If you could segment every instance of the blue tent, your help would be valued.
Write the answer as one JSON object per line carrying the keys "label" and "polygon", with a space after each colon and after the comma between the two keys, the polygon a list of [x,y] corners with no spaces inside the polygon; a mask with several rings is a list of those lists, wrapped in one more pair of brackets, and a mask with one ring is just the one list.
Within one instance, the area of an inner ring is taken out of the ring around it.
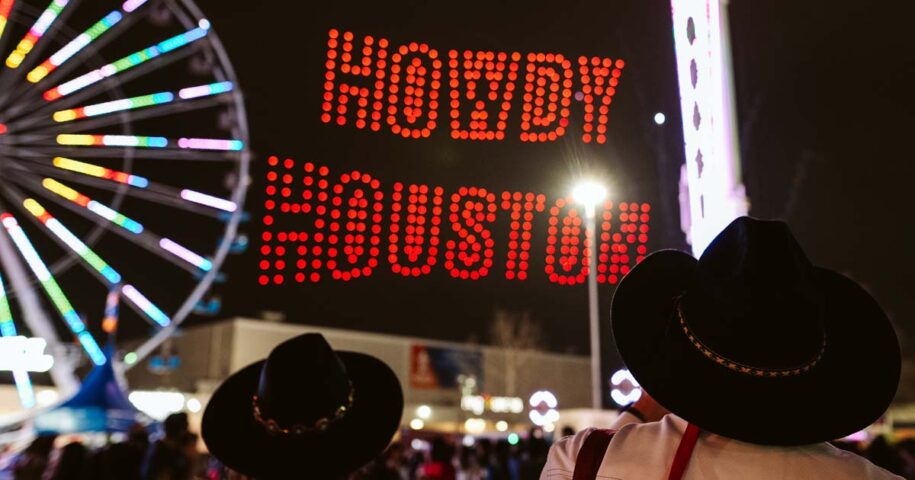
{"label": "blue tent", "polygon": [[106,362],[95,367],[87,376],[76,394],[61,404],[35,417],[33,425],[37,435],[98,432],[127,432],[134,423],[149,423],[149,418],[135,408],[117,380],[113,367],[114,343],[110,341],[106,349]]}

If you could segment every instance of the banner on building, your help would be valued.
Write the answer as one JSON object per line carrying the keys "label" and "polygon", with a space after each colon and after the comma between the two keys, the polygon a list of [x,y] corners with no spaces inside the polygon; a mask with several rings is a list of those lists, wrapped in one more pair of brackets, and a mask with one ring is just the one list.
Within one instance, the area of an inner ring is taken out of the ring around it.
{"label": "banner on building", "polygon": [[483,379],[482,356],[480,352],[429,346],[421,344],[412,344],[411,349],[410,374],[410,381],[412,388],[419,389],[454,388],[460,388],[460,376],[476,378],[476,385],[481,385]]}

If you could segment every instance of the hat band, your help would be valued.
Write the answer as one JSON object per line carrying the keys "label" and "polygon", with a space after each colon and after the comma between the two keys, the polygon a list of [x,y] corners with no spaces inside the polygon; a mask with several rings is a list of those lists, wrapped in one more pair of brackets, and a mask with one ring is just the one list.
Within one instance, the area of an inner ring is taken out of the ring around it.
{"label": "hat band", "polygon": [[259,397],[254,394],[252,403],[254,419],[271,435],[301,435],[313,432],[324,432],[333,424],[343,419],[352,407],[354,396],[354,388],[350,382],[347,403],[337,408],[333,415],[317,419],[312,425],[297,424],[287,427],[283,427],[275,420],[264,416],[258,402]]}
{"label": "hat band", "polygon": [[677,298],[676,310],[681,328],[693,347],[709,359],[729,369],[742,374],[759,377],[784,377],[800,375],[809,371],[820,362],[824,354],[826,346],[826,335],[824,331],[821,348],[815,357],[809,361],[797,367],[782,369],[774,369],[749,366],[732,360],[716,352],[704,344],[689,327],[684,315],[681,296]]}

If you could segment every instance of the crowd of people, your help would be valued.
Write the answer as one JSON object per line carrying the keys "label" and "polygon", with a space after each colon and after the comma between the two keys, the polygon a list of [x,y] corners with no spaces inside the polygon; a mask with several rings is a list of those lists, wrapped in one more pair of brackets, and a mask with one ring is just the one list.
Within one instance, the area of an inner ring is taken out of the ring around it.
{"label": "crowd of people", "polygon": [[[915,479],[915,439],[892,442],[879,435],[864,444],[835,441],[866,429],[883,416],[896,394],[902,365],[899,344],[890,320],[868,292],[843,275],[812,265],[785,223],[740,217],[723,230],[699,259],[671,249],[651,254],[624,277],[615,292],[611,309],[613,333],[621,357],[644,391],[638,401],[623,410],[611,429],[565,430],[553,444],[537,429],[512,444],[506,440],[444,436],[429,438],[397,437],[404,407],[403,389],[391,368],[376,358],[360,353],[334,350],[320,334],[301,335],[276,346],[266,358],[228,377],[212,396],[203,415],[201,434],[211,457],[198,456],[198,436],[190,432],[186,415],[176,414],[166,419],[162,436],[150,442],[146,430],[135,428],[125,441],[91,452],[78,441],[56,446],[54,437],[41,437],[11,459],[8,470],[14,480],[102,479],[133,480],[266,480],[312,478],[327,480],[594,480],[598,478],[692,480],[740,478],[744,480],[884,480]],[[858,370],[872,373],[858,380],[861,394],[849,403],[846,378]]]}
{"label": "crowd of people", "polygon": [[513,445],[506,439],[475,438],[471,445],[464,442],[465,437],[451,436],[437,436],[428,441],[419,442],[420,449],[415,449],[400,441],[394,443],[379,458],[352,474],[350,480],[537,480],[546,461],[549,443],[540,430],[531,430],[530,435]]}
{"label": "crowd of people", "polygon": [[188,480],[200,478],[202,462],[198,447],[199,436],[189,430],[187,413],[177,413],[169,416],[162,424],[162,433],[151,435],[145,426],[137,424],[132,427],[123,441],[105,443],[102,447],[94,449],[78,437],[60,438],[55,435],[40,435],[20,452],[11,452],[3,459],[4,467],[0,477],[5,480]]}
{"label": "crowd of people", "polygon": [[[197,451],[197,435],[188,431],[185,414],[175,414],[164,423],[165,434],[159,441],[151,441],[146,429],[138,425],[132,428],[125,440],[93,450],[78,440],[63,440],[53,435],[36,438],[23,452],[9,456],[7,469],[0,477],[5,480],[244,480],[242,476],[227,469],[216,459]],[[551,442],[541,430],[533,429],[513,446],[504,438],[475,438],[471,445],[465,444],[465,437],[440,434],[428,439],[413,442],[395,441],[376,459],[349,475],[348,480],[536,480],[540,478]],[[877,436],[864,442],[838,441],[832,443],[837,447],[864,457],[876,465],[908,480],[915,480],[915,437],[891,444],[884,436]],[[575,431],[568,427],[562,429],[561,437],[575,435]]]}

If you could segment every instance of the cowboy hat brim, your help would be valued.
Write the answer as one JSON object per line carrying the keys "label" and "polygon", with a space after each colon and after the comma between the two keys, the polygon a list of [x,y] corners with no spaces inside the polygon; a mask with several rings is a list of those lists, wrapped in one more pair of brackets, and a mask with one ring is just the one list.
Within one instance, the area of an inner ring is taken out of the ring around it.
{"label": "cowboy hat brim", "polygon": [[[374,357],[354,352],[336,351],[353,385],[353,403],[346,415],[324,432],[299,435],[271,434],[254,419],[252,401],[257,389],[264,361],[250,365],[228,378],[216,391],[209,402],[202,421],[202,435],[210,452],[224,464],[235,471],[260,479],[291,478],[298,474],[312,478],[334,478],[361,467],[383,452],[400,426],[404,403],[402,390],[395,374],[387,365]],[[310,385],[302,384],[303,393],[307,395]]]}
{"label": "cowboy hat brim", "polygon": [[622,280],[615,293],[611,309],[613,333],[623,362],[645,390],[664,407],[704,430],[727,437],[756,444],[791,446],[838,439],[866,428],[883,414],[895,395],[900,375],[900,350],[892,325],[875,300],[850,279],[829,270],[815,268],[816,283],[825,300],[824,324],[827,341],[822,360],[807,374],[776,378],[758,377],[733,371],[707,358],[689,341],[676,320],[676,299],[687,289],[698,261],[684,252],[668,250],[649,255]]}

